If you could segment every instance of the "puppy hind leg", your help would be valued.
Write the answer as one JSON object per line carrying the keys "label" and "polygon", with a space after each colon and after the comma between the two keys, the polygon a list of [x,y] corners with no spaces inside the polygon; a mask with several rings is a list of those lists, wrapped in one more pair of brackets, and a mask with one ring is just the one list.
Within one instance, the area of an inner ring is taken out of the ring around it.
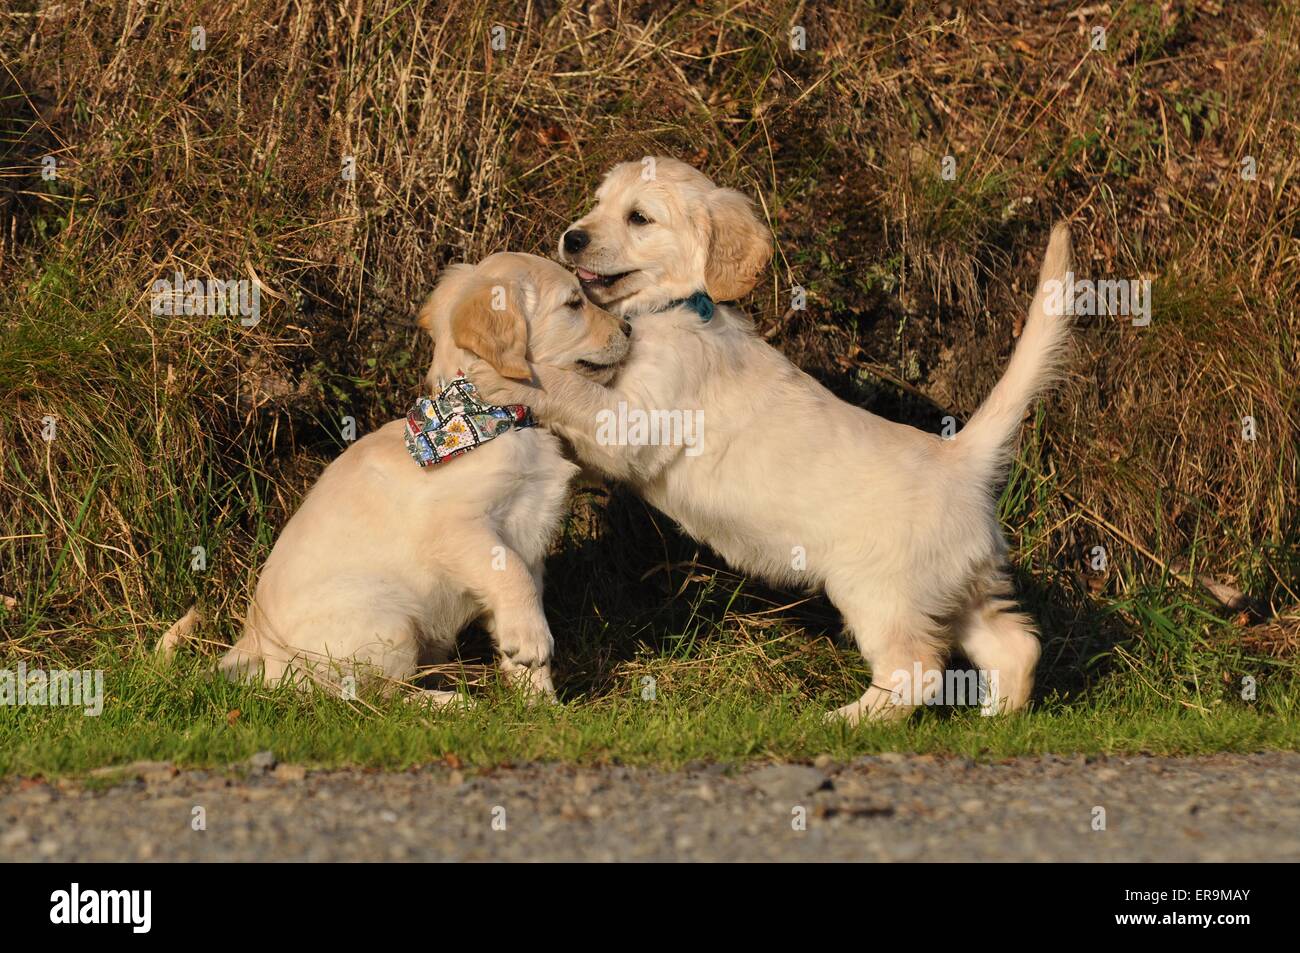
{"label": "puppy hind leg", "polygon": [[348,700],[355,699],[365,685],[385,694],[401,691],[414,677],[418,668],[419,644],[415,620],[409,613],[398,608],[386,609],[350,607],[328,607],[331,611],[303,620],[302,628],[315,634],[313,639],[300,639],[266,655],[267,680],[290,681],[302,689],[312,688]]}
{"label": "puppy hind leg", "polygon": [[1033,689],[1035,670],[1042,651],[1032,619],[1017,610],[1010,580],[1000,564],[991,564],[977,575],[968,607],[955,621],[953,628],[957,644],[980,673],[987,692],[981,699],[981,713],[989,715],[1020,710],[1027,705]]}
{"label": "puppy hind leg", "polygon": [[989,691],[982,701],[981,712],[989,715],[1020,710],[1027,705],[1033,688],[1035,671],[1042,650],[1035,629],[1029,617],[1014,610],[1012,603],[1000,598],[985,596],[980,599],[957,624],[957,643],[971,662],[985,677]]}

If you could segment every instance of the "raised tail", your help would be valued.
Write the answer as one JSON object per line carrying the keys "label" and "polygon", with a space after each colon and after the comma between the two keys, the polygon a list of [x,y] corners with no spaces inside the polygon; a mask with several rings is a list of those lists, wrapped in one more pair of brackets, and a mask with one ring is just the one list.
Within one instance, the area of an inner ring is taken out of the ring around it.
{"label": "raised tail", "polygon": [[1020,339],[1000,380],[950,446],[984,476],[992,478],[1001,473],[1011,461],[1020,424],[1027,409],[1058,377],[1069,344],[1070,318],[1064,312],[1064,288],[1071,265],[1071,245],[1068,228],[1063,222],[1053,227],[1040,273],[1038,285]]}

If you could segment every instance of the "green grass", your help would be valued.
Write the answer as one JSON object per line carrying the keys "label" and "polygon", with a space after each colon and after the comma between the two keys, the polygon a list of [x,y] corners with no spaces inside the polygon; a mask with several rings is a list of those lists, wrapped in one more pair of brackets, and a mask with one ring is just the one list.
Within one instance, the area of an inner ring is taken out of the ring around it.
{"label": "green grass", "polygon": [[596,700],[573,699],[559,706],[528,707],[501,687],[481,692],[472,710],[428,712],[394,698],[345,701],[323,695],[239,686],[209,678],[206,666],[191,664],[161,670],[149,661],[138,659],[107,672],[104,713],[93,718],[74,708],[0,708],[0,775],[55,776],[139,760],[171,760],[183,766],[216,767],[237,763],[258,751],[271,749],[280,760],[325,767],[352,765],[397,769],[449,759],[472,768],[550,759],[583,764],[624,763],[673,767],[697,760],[731,763],[760,759],[809,759],[824,753],[838,759],[885,751],[929,752],[992,759],[1045,752],[1191,754],[1298,747],[1300,727],[1293,691],[1263,685],[1256,703],[1221,701],[1199,710],[1138,695],[1072,704],[1049,700],[1028,714],[985,719],[972,709],[926,711],[905,724],[849,726],[825,722],[822,711],[842,699],[760,695],[736,691],[713,698],[661,691],[653,701],[643,700],[638,684]]}

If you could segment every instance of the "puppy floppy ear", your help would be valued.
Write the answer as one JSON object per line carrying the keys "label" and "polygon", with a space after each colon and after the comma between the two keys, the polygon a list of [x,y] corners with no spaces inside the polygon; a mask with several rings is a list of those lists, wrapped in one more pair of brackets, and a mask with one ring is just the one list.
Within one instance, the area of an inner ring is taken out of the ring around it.
{"label": "puppy floppy ear", "polygon": [[772,232],[756,213],[753,203],[741,193],[727,188],[716,188],[707,195],[706,204],[710,222],[710,239],[705,279],[707,292],[717,301],[735,300],[747,294],[757,283],[772,254]]}
{"label": "puppy floppy ear", "polygon": [[485,279],[468,288],[453,306],[450,322],[453,340],[456,345],[475,354],[487,362],[506,378],[528,381],[533,377],[526,358],[528,332],[519,287],[499,281],[494,282]]}
{"label": "puppy floppy ear", "polygon": [[440,273],[435,288],[427,297],[417,314],[416,323],[428,336],[436,346],[438,333],[438,316],[448,311],[450,303],[459,297],[461,287],[470,277],[473,271],[473,266],[465,263],[457,263],[446,266]]}
{"label": "puppy floppy ear", "polygon": [[435,331],[436,299],[436,295],[432,293],[426,298],[417,315],[416,323],[421,328],[432,338]]}
{"label": "puppy floppy ear", "polygon": [[[417,316],[417,325],[424,330],[436,350],[436,338],[435,323],[437,311],[437,297],[436,292],[430,294],[421,308]],[[433,375],[432,365],[428,374]]]}

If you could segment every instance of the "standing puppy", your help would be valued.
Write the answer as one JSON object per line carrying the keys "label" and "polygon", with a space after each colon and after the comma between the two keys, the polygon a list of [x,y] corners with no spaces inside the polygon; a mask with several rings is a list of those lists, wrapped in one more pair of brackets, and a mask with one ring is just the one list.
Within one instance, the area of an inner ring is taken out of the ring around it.
{"label": "standing puppy", "polygon": [[[528,359],[568,369],[599,390],[628,351],[629,326],[584,298],[576,278],[561,266],[534,256],[502,253],[471,266],[454,265],[431,296],[419,319],[436,343],[428,381],[432,396],[421,399],[406,420],[392,421],[356,443],[328,466],[280,535],[262,571],[248,611],[245,632],[220,665],[230,675],[260,668],[267,681],[310,679],[332,685],[341,674],[369,672],[396,682],[413,677],[420,655],[436,662],[448,658],[462,629],[474,619],[482,620],[494,639],[503,670],[537,692],[554,695],[550,670],[553,641],[542,607],[542,561],[560,529],[570,481],[579,469],[563,457],[559,440],[547,430],[532,425],[526,406],[485,406],[461,372],[474,361],[506,377],[528,377]],[[452,693],[427,693],[433,701],[449,701]]]}
{"label": "standing puppy", "polygon": [[[560,368],[535,362],[531,385],[483,370],[481,384],[494,400],[525,402],[572,444],[583,462],[633,486],[643,497],[741,570],[783,585],[822,588],[841,613],[872,669],[873,683],[859,700],[838,710],[846,719],[899,717],[935,697],[934,679],[954,642],[991,679],[982,706],[987,713],[1023,708],[1031,693],[1040,647],[1031,620],[1013,610],[994,490],[1009,463],[1022,416],[1053,379],[1068,338],[1068,323],[1047,308],[1051,280],[1064,281],[1070,256],[1068,232],[1054,228],[1024,332],[1003,377],[962,432],[949,440],[886,420],[841,401],[765,343],[739,312],[716,304],[749,293],[770,256],[772,236],[747,199],[677,160],[661,158],[616,166],[600,185],[593,210],[570,227],[561,238],[561,257],[575,267],[589,297],[633,322],[633,355],[608,391]],[[691,414],[704,425],[690,447],[658,434],[658,441],[611,439],[610,419],[654,419]]]}

